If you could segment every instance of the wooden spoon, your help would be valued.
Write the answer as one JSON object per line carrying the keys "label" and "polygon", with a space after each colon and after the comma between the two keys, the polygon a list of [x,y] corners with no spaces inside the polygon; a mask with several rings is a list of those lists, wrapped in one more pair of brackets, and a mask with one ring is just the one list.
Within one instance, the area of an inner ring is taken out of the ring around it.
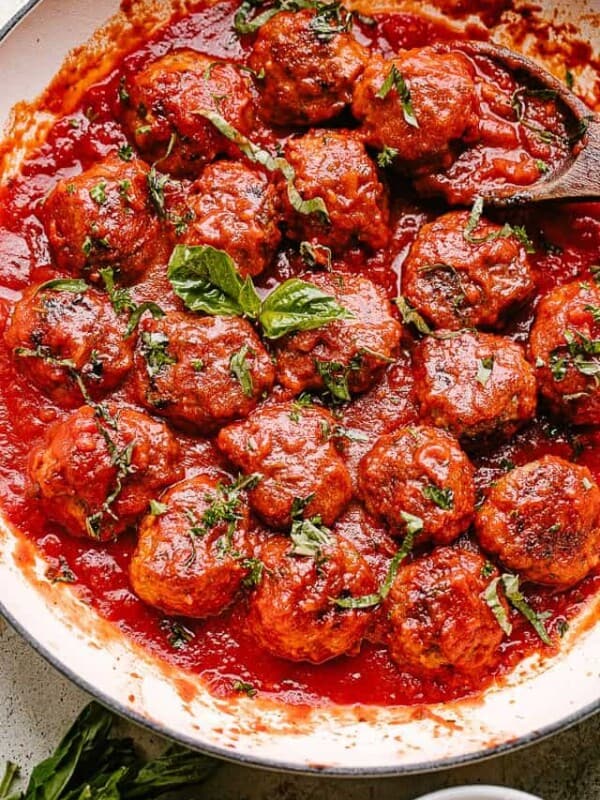
{"label": "wooden spoon", "polygon": [[503,47],[491,43],[470,41],[460,45],[460,49],[472,55],[481,55],[496,61],[510,70],[520,82],[531,88],[548,89],[555,94],[560,106],[572,119],[573,129],[584,132],[581,138],[572,148],[570,157],[546,177],[525,188],[512,186],[497,188],[482,194],[487,205],[508,206],[554,200],[600,200],[600,120],[567,86],[529,58]]}

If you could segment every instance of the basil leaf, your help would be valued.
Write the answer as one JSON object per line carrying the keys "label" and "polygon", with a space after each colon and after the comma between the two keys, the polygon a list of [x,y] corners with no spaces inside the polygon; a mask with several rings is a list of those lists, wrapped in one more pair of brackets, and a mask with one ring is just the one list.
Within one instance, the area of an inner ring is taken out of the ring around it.
{"label": "basil leaf", "polygon": [[391,91],[395,89],[401,102],[404,120],[411,126],[415,128],[420,127],[413,108],[409,88],[404,78],[394,63],[392,65],[387,76],[379,90],[375,93],[375,97],[381,99],[385,99]]}
{"label": "basil leaf", "polygon": [[229,366],[231,372],[241,386],[243,394],[248,397],[252,397],[254,390],[252,375],[247,358],[248,354],[253,352],[249,350],[248,345],[244,344],[238,351],[231,356]]}
{"label": "basil leaf", "polygon": [[126,339],[134,332],[138,325],[142,315],[148,310],[154,319],[158,319],[164,317],[165,313],[155,302],[150,301],[146,301],[138,305],[137,305],[131,314],[125,333]]}
{"label": "basil leaf", "polygon": [[168,508],[167,504],[161,502],[153,499],[151,499],[149,504],[150,512],[151,516],[161,516],[168,512]]}
{"label": "basil leaf", "polygon": [[380,604],[388,596],[400,566],[413,548],[416,536],[423,530],[423,519],[407,512],[400,512],[406,526],[406,535],[400,548],[391,560],[386,576],[377,593],[358,597],[338,598],[333,603],[342,608],[351,608],[355,609],[371,607]]}
{"label": "basil leaf", "polygon": [[256,688],[250,683],[239,680],[234,680],[232,684],[232,689],[237,692],[241,694],[245,694],[249,697],[253,697],[256,696],[257,692]]}
{"label": "basil leaf", "polygon": [[249,160],[262,166],[270,172],[279,171],[286,179],[288,199],[295,211],[304,215],[319,214],[326,222],[330,222],[327,208],[323,199],[319,197],[308,200],[304,200],[296,188],[295,183],[296,174],[294,168],[285,158],[272,156],[269,152],[259,147],[232,126],[218,113],[207,110],[197,110],[195,113],[209,120],[223,136],[235,143],[242,152]]}
{"label": "basil leaf", "polygon": [[2,780],[0,780],[0,798],[8,798],[11,789],[19,774],[19,767],[15,764],[9,761],[5,762],[5,768]]}
{"label": "basil leaf", "polygon": [[347,402],[351,400],[351,396],[348,384],[349,368],[340,362],[330,361],[315,360],[315,366],[324,383],[325,387],[329,392],[334,400],[343,402]]}
{"label": "basil leaf", "polygon": [[320,517],[317,516],[309,519],[297,519],[293,521],[291,530],[290,537],[294,545],[290,551],[294,555],[310,557],[316,560],[322,560],[322,549],[332,543],[331,532],[327,527],[322,524]]}
{"label": "basil leaf", "polygon": [[47,281],[39,285],[36,290],[35,295],[36,295],[43,291],[69,292],[77,294],[85,293],[89,287],[85,281],[81,279],[65,278],[55,278]]}
{"label": "basil leaf", "polygon": [[398,149],[384,145],[383,149],[379,152],[376,158],[377,164],[379,167],[383,169],[391,166],[398,155]]}
{"label": "basil leaf", "polygon": [[254,288],[251,278],[242,279],[236,269],[233,260],[226,252],[204,245],[195,246],[177,245],[174,249],[168,264],[168,276],[174,291],[185,303],[190,310],[202,312],[213,315],[236,316],[245,316],[256,319],[260,310],[260,299]]}
{"label": "basil leaf", "polygon": [[452,488],[440,488],[432,484],[422,487],[421,492],[424,498],[430,500],[442,510],[449,510],[453,508],[454,504],[454,494]]}
{"label": "basil leaf", "polygon": [[279,0],[271,7],[254,17],[251,17],[257,7],[264,5],[264,0],[244,0],[234,17],[234,30],[240,35],[244,35],[254,33],[273,17],[283,11],[296,11],[304,9],[309,9],[332,6],[338,6],[337,3],[328,4],[319,2],[319,0]]}
{"label": "basil leaf", "polygon": [[503,631],[509,636],[512,631],[512,626],[498,596],[498,585],[502,586],[507,600],[532,626],[542,641],[549,646],[553,644],[544,624],[544,617],[536,613],[526,600],[520,590],[519,577],[513,574],[504,573],[490,583],[484,593],[484,598],[498,622]]}
{"label": "basil leaf", "polygon": [[408,302],[401,294],[394,301],[398,307],[403,323],[408,326],[412,324],[418,332],[424,335],[431,335],[432,329],[425,320]]}
{"label": "basil leaf", "polygon": [[485,236],[480,237],[474,236],[474,231],[479,224],[484,208],[484,197],[478,196],[475,200],[470,212],[468,220],[463,233],[463,238],[468,242],[474,244],[480,244],[495,240],[499,238],[506,238],[515,237],[521,244],[527,253],[531,254],[536,252],[532,242],[523,226],[516,226],[506,223],[499,229],[491,232]]}
{"label": "basil leaf", "polygon": [[158,172],[155,165],[153,164],[147,175],[147,182],[150,199],[159,217],[165,217],[166,213],[165,208],[165,203],[164,188],[169,180],[169,176]]}
{"label": "basil leaf", "polygon": [[268,295],[263,302],[259,317],[265,336],[271,339],[276,339],[293,331],[303,331],[315,329],[335,320],[352,318],[355,316],[338,304],[336,299],[310,283],[295,277],[284,282]]}
{"label": "basil leaf", "polygon": [[199,753],[195,753],[177,745],[171,745],[162,755],[142,766],[133,780],[126,783],[121,792],[122,800],[133,800],[137,798],[145,800],[161,795],[168,791],[199,783],[205,780],[219,765],[214,759]]}

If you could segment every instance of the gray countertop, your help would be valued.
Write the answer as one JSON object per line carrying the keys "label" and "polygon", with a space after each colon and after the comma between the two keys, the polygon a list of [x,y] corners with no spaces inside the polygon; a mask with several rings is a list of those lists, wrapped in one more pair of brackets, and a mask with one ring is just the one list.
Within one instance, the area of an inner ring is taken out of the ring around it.
{"label": "gray countertop", "polygon": [[[600,800],[600,714],[564,732],[532,747],[469,767],[412,777],[354,781],[280,774],[226,764],[207,783],[202,793],[202,800],[365,800],[410,800],[427,791],[464,783],[488,783],[519,788],[539,795],[546,800]],[[9,758],[19,763],[27,775],[33,764],[47,756],[73,719],[90,698],[51,667],[0,619],[0,762]],[[157,738],[128,723],[123,723],[121,727],[144,747],[157,746]]]}

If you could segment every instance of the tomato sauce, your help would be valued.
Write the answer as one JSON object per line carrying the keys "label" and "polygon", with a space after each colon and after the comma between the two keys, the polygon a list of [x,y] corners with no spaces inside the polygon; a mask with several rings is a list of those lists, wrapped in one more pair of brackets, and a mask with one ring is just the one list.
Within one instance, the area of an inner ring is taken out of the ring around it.
{"label": "tomato sauce", "polygon": [[[422,680],[399,669],[381,644],[364,643],[359,655],[339,658],[319,666],[283,661],[257,648],[245,629],[245,606],[242,601],[217,618],[199,621],[165,619],[160,612],[143,604],[131,591],[127,569],[135,543],[133,533],[105,545],[69,537],[44,517],[27,490],[27,459],[30,450],[51,423],[68,413],[52,404],[16,370],[9,351],[0,339],[0,445],[3,453],[0,482],[0,503],[10,522],[35,543],[48,563],[48,577],[57,583],[68,581],[81,598],[125,634],[166,661],[199,675],[215,695],[231,695],[235,681],[249,683],[261,694],[291,704],[359,703],[384,705],[441,702],[474,693],[505,675],[525,655],[543,647],[532,628],[518,614],[512,614],[513,634],[503,643],[498,663],[482,673],[436,681]],[[140,48],[127,55],[116,70],[88,90],[78,109],[54,124],[43,146],[26,160],[20,174],[0,189],[0,324],[3,328],[12,304],[28,284],[55,276],[43,227],[35,211],[58,178],[76,174],[127,142],[116,117],[117,90],[121,74],[180,46],[190,47],[213,56],[245,61],[248,43],[232,34],[233,3],[227,2],[174,20]],[[600,250],[600,202],[498,214],[498,219],[524,224],[537,249],[532,257],[541,296],[556,285],[578,278],[587,278]],[[572,430],[542,416],[507,443],[470,454],[477,468],[477,486],[481,493],[512,464],[519,465],[545,454],[555,454],[587,465],[600,480],[600,451],[597,431]],[[386,256],[379,253],[365,260],[364,253],[350,251],[342,260],[334,259],[334,268],[367,274],[393,297],[398,294],[402,263],[419,227],[441,211],[438,202],[424,203],[407,193],[393,205],[393,244]],[[395,13],[357,22],[359,39],[384,53],[456,38],[456,31],[413,14]],[[382,432],[394,420],[415,418],[411,399],[402,388],[402,364],[348,414],[353,427]],[[558,637],[590,597],[600,589],[600,574],[594,574],[566,592],[526,587],[527,598],[537,612],[548,612],[548,632]],[[188,476],[222,464],[222,457],[210,441],[178,435]],[[164,310],[181,308],[162,271],[153,270],[131,291],[137,301],[159,297]],[[266,289],[303,269],[292,249],[284,245],[273,267],[257,283]],[[515,318],[506,334],[518,341],[526,339],[536,303]],[[533,148],[534,158],[556,159],[561,154],[551,145],[520,141],[520,146]],[[136,405],[128,382],[110,398],[118,402]],[[469,32],[484,38],[484,28]],[[478,70],[494,69],[488,64],[479,64]],[[506,78],[498,74],[492,76],[499,84]],[[350,446],[349,461],[357,458]]]}

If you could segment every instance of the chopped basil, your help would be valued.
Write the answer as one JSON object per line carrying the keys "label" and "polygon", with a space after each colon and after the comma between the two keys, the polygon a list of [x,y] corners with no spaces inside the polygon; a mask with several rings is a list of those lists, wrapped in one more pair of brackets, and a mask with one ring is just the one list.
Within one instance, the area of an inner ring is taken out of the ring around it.
{"label": "chopped basil", "polygon": [[110,244],[107,237],[98,237],[87,235],[82,244],[82,251],[87,258],[91,254],[93,250],[106,250],[110,248]]}
{"label": "chopped basil", "polygon": [[404,119],[407,124],[415,128],[419,128],[419,124],[412,105],[410,90],[404,78],[394,63],[392,65],[385,80],[379,90],[375,93],[375,97],[381,99],[385,99],[391,91],[395,89],[400,100]]}
{"label": "chopped basil", "polygon": [[325,246],[305,241],[302,241],[299,248],[300,255],[304,261],[310,268],[323,267],[328,270],[331,269],[332,261],[332,253],[331,249]]}
{"label": "chopped basil", "polygon": [[131,314],[125,333],[126,338],[130,336],[136,329],[143,314],[148,311],[155,319],[161,318],[164,316],[164,312],[157,304],[152,301],[145,301],[135,307]]}
{"label": "chopped basil", "polygon": [[147,311],[156,319],[164,317],[164,313],[160,307],[152,301],[145,301],[138,305],[131,297],[129,291],[125,288],[116,288],[113,269],[109,266],[98,270],[101,277],[113,308],[117,314],[125,312],[130,314],[129,320],[125,332],[125,338],[129,337],[136,329],[143,314]]}
{"label": "chopped basil", "polygon": [[126,103],[129,101],[130,97],[128,90],[126,86],[126,76],[122,75],[119,82],[118,93],[119,100],[124,103]]}
{"label": "chopped basil", "polygon": [[103,205],[107,202],[107,198],[106,191],[107,185],[106,181],[101,181],[90,189],[89,192],[90,197],[95,203],[99,205]]}
{"label": "chopped basil", "polygon": [[276,339],[291,332],[315,329],[337,319],[350,318],[350,313],[340,306],[335,299],[312,284],[296,278],[289,279],[277,287],[262,302],[250,277],[241,278],[231,257],[223,251],[207,246],[191,246],[179,245],[174,248],[168,267],[168,277],[175,293],[182,298],[189,309],[214,315],[245,316],[259,322],[266,337]]}
{"label": "chopped basil", "polygon": [[147,373],[152,380],[161,372],[164,367],[177,363],[176,359],[170,355],[167,351],[169,344],[168,336],[161,332],[155,332],[143,331],[141,338],[141,350],[147,366]]}
{"label": "chopped basil", "polygon": [[424,498],[430,500],[442,510],[451,510],[454,506],[454,491],[450,488],[440,488],[432,484],[422,487],[421,491]]}
{"label": "chopped basil", "polygon": [[512,626],[505,609],[500,601],[497,588],[501,586],[508,601],[532,626],[542,641],[549,646],[552,642],[544,624],[545,615],[537,614],[528,603],[520,590],[518,575],[505,573],[494,579],[484,591],[484,598],[505,634],[510,635],[512,631]]}
{"label": "chopped basil", "polygon": [[[59,556],[58,561],[58,567],[49,567],[46,571],[45,576],[52,584],[61,583],[71,584],[76,582],[77,578],[69,566],[64,556]],[[3,797],[1,790],[0,792],[0,798]]]}
{"label": "chopped basil", "polygon": [[168,510],[168,506],[166,504],[153,499],[151,499],[149,504],[150,512],[151,516],[161,516],[165,514]]}
{"label": "chopped basil", "polygon": [[327,438],[339,439],[343,438],[353,442],[367,442],[369,439],[368,435],[362,431],[354,428],[350,428],[336,423],[332,428],[327,430]]}
{"label": "chopped basil", "polygon": [[342,608],[350,608],[355,609],[366,608],[378,605],[388,596],[393,584],[400,566],[413,548],[416,536],[423,530],[423,520],[418,517],[407,512],[400,512],[406,526],[406,535],[400,548],[391,560],[386,577],[376,593],[357,597],[338,598],[334,601],[336,605]]}
{"label": "chopped basil", "polygon": [[89,287],[87,283],[83,279],[65,278],[50,279],[38,286],[35,293],[36,295],[43,291],[69,292],[76,294],[82,294],[86,292]]}
{"label": "chopped basil", "polygon": [[333,361],[325,361],[316,359],[314,363],[318,374],[320,375],[327,390],[335,401],[347,402],[351,400],[351,396],[348,384],[349,373],[351,368],[339,362]]}
{"label": "chopped basil", "polygon": [[485,579],[490,577],[494,574],[495,568],[494,566],[490,561],[486,561],[481,569],[481,577]]}
{"label": "chopped basil", "polygon": [[381,169],[386,168],[392,166],[393,163],[399,152],[397,148],[389,147],[386,145],[384,145],[383,149],[379,152],[376,158],[377,164]]}
{"label": "chopped basil", "polygon": [[516,226],[506,223],[499,229],[491,232],[485,236],[481,237],[474,236],[474,232],[479,224],[483,212],[484,204],[484,199],[478,196],[475,200],[469,215],[467,223],[463,232],[463,238],[468,242],[474,244],[480,244],[495,240],[499,238],[507,238],[514,237],[519,241],[528,254],[535,253],[535,248],[523,226]]}
{"label": "chopped basil", "polygon": [[152,166],[147,176],[147,181],[150,199],[159,217],[164,217],[166,213],[165,208],[165,202],[164,189],[169,180],[169,175],[158,173],[154,164]]}
{"label": "chopped basil", "polygon": [[582,480],[582,484],[585,490],[588,491],[592,489],[594,485],[594,483],[586,476],[584,476]]}
{"label": "chopped basil", "polygon": [[[234,29],[238,35],[253,34],[273,17],[284,11],[291,11],[295,12],[304,9],[317,9],[321,13],[332,14],[338,3],[329,3],[318,0],[277,0],[272,6],[256,16],[252,16],[258,8],[265,4],[265,0],[244,0],[235,14],[234,19]],[[326,23],[328,19],[324,19],[320,25]],[[332,28],[332,33],[336,32]]]}
{"label": "chopped basil", "polygon": [[247,356],[255,354],[245,343],[238,351],[231,356],[229,364],[230,370],[232,374],[241,386],[243,394],[248,397],[252,397],[254,390],[253,380],[249,362]]}
{"label": "chopped basil", "polygon": [[550,169],[549,165],[544,161],[540,159],[536,159],[535,164],[541,174],[546,174]]}
{"label": "chopped basil", "polygon": [[105,440],[110,456],[112,466],[118,468],[113,489],[107,497],[98,511],[86,517],[85,523],[88,534],[94,538],[98,538],[102,524],[106,516],[117,519],[112,507],[120,495],[123,487],[123,480],[135,471],[132,463],[133,451],[137,442],[133,441],[119,449],[106,430],[97,422],[97,428]]}
{"label": "chopped basil", "polygon": [[249,683],[239,680],[234,680],[232,684],[232,689],[239,693],[245,694],[249,697],[253,697],[257,695],[257,691],[253,685]]}
{"label": "chopped basil", "polygon": [[245,558],[241,560],[241,566],[245,569],[249,570],[249,572],[243,580],[243,585],[248,588],[260,585],[261,584],[265,568],[264,564],[260,559],[254,558]]}
{"label": "chopped basil", "polygon": [[352,13],[346,10],[338,1],[334,2],[319,2],[315,3],[316,13],[309,23],[308,27],[315,35],[318,40],[324,42],[330,41],[335,35],[347,32],[351,30],[353,18]]}
{"label": "chopped basil", "polygon": [[492,374],[494,362],[494,357],[490,356],[479,360],[476,378],[477,382],[484,387],[486,386]]}
{"label": "chopped basil", "polygon": [[565,71],[565,83],[568,89],[572,91],[574,84],[574,76],[571,70],[567,69]]}
{"label": "chopped basil", "polygon": [[594,322],[599,323],[600,325],[600,307],[593,305],[589,304],[584,307],[584,311],[589,311],[593,318]]}
{"label": "chopped basil", "polygon": [[173,649],[178,650],[182,649],[191,641],[195,638],[196,633],[181,623],[170,619],[163,619],[159,626],[167,633],[167,639],[169,644]]}
{"label": "chopped basil", "polygon": [[327,527],[323,525],[320,516],[316,516],[308,519],[293,519],[290,535],[293,545],[290,551],[293,555],[310,557],[318,561],[323,560],[323,548],[332,544],[331,532]]}
{"label": "chopped basil", "polygon": [[413,325],[420,334],[427,335],[431,335],[432,329],[425,320],[408,302],[401,294],[394,301],[399,309],[402,321],[405,325]]}
{"label": "chopped basil", "polygon": [[288,200],[296,212],[305,215],[318,214],[325,222],[329,222],[329,216],[327,208],[323,199],[319,197],[308,200],[303,199],[295,185],[296,174],[292,165],[284,158],[280,156],[274,156],[251,141],[227,122],[220,114],[207,110],[199,110],[194,112],[209,120],[217,129],[220,133],[235,144],[249,160],[262,166],[269,172],[280,172],[286,180]]}

